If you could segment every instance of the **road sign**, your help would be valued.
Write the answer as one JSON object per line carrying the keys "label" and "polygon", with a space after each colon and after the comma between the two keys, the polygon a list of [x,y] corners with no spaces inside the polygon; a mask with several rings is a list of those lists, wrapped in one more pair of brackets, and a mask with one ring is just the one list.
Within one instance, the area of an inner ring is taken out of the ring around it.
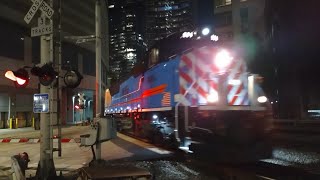
{"label": "road sign", "polygon": [[39,17],[38,20],[38,27],[40,27],[44,25],[45,25],[46,20],[45,22],[46,18],[44,17]]}
{"label": "road sign", "polygon": [[24,20],[28,25],[39,8],[42,3],[43,0],[34,0],[32,5],[27,14],[25,15]]}
{"label": "road sign", "polygon": [[50,20],[52,16],[54,12],[54,11],[47,3],[43,1],[39,9],[45,14],[45,16],[49,18]]}
{"label": "road sign", "polygon": [[31,28],[31,37],[39,36],[43,35],[50,34],[53,32],[53,26],[51,23],[50,25],[46,25],[38,27]]}
{"label": "road sign", "polygon": [[[54,10],[44,1],[43,1],[39,9],[40,9],[50,20],[52,16],[54,12]],[[34,3],[35,3],[36,0],[30,0]]]}
{"label": "road sign", "polygon": [[49,94],[34,94],[33,101],[33,112],[36,113],[48,113],[49,111]]}

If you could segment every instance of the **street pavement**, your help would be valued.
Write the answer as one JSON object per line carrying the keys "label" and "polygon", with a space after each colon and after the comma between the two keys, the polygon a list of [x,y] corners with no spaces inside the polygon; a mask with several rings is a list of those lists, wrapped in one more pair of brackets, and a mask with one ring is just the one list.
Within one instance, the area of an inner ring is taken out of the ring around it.
{"label": "street pavement", "polygon": [[[142,160],[146,160],[171,156],[171,152],[157,147],[151,144],[137,140],[119,133],[117,134],[118,138],[102,143],[102,151],[101,158],[108,161],[115,161],[113,162],[121,161]],[[32,143],[0,143],[0,179],[10,174],[9,170],[11,166],[11,162],[10,157],[19,153],[24,152],[28,153],[31,161],[29,163],[29,169],[26,173],[26,176],[34,175],[40,158],[40,143]],[[62,143],[62,156],[58,158],[58,153],[55,151],[53,156],[56,170],[71,171],[88,165],[88,163],[92,160],[93,156],[90,147],[80,147],[79,143],[74,142],[72,143]],[[16,131],[10,130],[4,131],[0,130],[0,138],[39,138],[39,131],[36,131],[30,128],[25,128],[24,130]],[[77,138],[91,127],[87,126],[76,126],[74,127],[67,127],[62,129],[62,133],[64,137],[73,138]],[[57,143],[54,143],[54,147],[57,147]]]}

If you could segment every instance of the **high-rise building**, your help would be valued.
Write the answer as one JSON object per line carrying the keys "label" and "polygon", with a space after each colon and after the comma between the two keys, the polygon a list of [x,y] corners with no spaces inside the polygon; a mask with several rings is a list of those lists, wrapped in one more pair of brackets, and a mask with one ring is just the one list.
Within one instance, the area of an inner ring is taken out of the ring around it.
{"label": "high-rise building", "polygon": [[149,0],[145,1],[146,7],[146,30],[145,34],[147,42],[149,48],[154,45],[155,41],[162,39],[170,35],[178,32],[189,31],[195,29],[194,14],[194,3],[192,3],[196,1],[190,0]]}
{"label": "high-rise building", "polygon": [[265,22],[265,0],[214,0],[214,20],[215,32],[219,37],[220,41],[232,41],[246,34],[254,34],[263,38],[266,36]]}
{"label": "high-rise building", "polygon": [[142,59],[144,54],[146,50],[146,46],[144,42],[143,35],[143,4],[138,1],[132,0],[114,0],[109,2],[109,10],[110,44],[110,68],[112,75],[112,82],[118,82],[128,76],[135,64],[136,64]]}

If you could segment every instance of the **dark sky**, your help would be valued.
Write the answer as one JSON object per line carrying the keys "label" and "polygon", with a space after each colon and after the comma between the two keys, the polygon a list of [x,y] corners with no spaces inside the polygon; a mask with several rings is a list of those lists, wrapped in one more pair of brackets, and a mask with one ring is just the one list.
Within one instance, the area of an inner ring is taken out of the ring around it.
{"label": "dark sky", "polygon": [[[320,83],[319,74],[320,60],[319,56],[320,50],[320,34],[320,18],[319,14],[320,1],[312,0],[308,1],[294,0],[287,1],[271,0],[267,0],[270,6],[270,11],[277,14],[276,15],[275,21],[278,25],[276,29],[277,39],[273,44],[276,48],[275,56],[269,53],[264,63],[268,63],[272,62],[278,69],[278,74],[277,78],[273,78],[272,71],[268,71],[270,76],[266,76],[266,85],[270,88],[280,88],[280,93],[283,97],[287,97],[286,101],[293,100],[299,100],[296,96],[303,96],[307,104],[312,91],[320,91]],[[270,17],[269,13],[269,19],[273,19]]]}
{"label": "dark sky", "polygon": [[209,25],[213,23],[213,5],[213,1],[211,0],[197,0],[199,4],[199,11],[198,9],[199,17],[199,25],[202,26]]}
{"label": "dark sky", "polygon": [[[294,52],[298,55],[311,55],[315,53],[318,53],[320,36],[319,37],[320,27],[320,14],[319,9],[320,1],[315,1],[317,0],[307,2],[298,0],[291,0],[290,2],[284,1],[272,0],[279,5],[274,5],[274,9],[278,12],[279,16],[281,35],[282,40],[283,44],[283,48],[289,51]],[[305,53],[308,52],[308,54]]]}

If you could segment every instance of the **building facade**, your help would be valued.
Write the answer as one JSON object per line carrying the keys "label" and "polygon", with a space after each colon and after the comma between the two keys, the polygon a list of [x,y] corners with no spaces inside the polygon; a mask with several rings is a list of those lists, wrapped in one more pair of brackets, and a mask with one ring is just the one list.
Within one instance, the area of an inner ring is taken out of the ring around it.
{"label": "building facade", "polygon": [[[24,16],[32,5],[32,1],[8,0],[4,0],[0,2],[0,22],[1,26],[0,41],[0,70],[1,74],[0,79],[0,128],[8,128],[8,119],[18,119],[18,127],[27,126],[31,126],[33,118],[39,119],[39,114],[33,113],[33,95],[40,92],[39,87],[39,80],[29,72],[30,78],[29,85],[25,88],[15,88],[13,82],[3,76],[7,70],[16,70],[25,66],[33,66],[40,63],[40,37],[30,37],[31,28],[38,26],[38,18],[41,14],[37,12],[29,25],[24,20]],[[95,45],[94,41],[85,43],[77,44],[75,39],[69,37],[89,35],[94,35],[95,31],[95,0],[83,1],[69,0],[71,1],[62,1],[61,22],[62,31],[61,35],[62,39],[61,50],[62,64],[60,64],[63,70],[59,75],[63,77],[65,70],[74,69],[78,70],[84,77],[79,86],[75,89],[71,89],[62,84],[62,94],[60,116],[63,124],[73,124],[88,118],[92,120],[94,112],[95,73]],[[78,102],[78,93],[86,93],[86,108],[81,112],[74,109],[74,105]],[[106,50],[103,49],[102,58],[103,85],[106,86],[106,77],[108,61]],[[57,23],[58,11],[56,1],[54,1],[54,11],[53,19]],[[102,12],[106,14],[106,5],[104,1],[101,1],[102,5]],[[106,38],[104,35],[102,45],[106,49],[107,43]],[[103,25],[102,31],[105,33],[107,25]],[[57,57],[56,49],[53,57]],[[105,23],[107,16],[103,15]],[[80,114],[85,115],[80,118]],[[55,45],[54,49],[58,48]]]}
{"label": "building facade", "polygon": [[263,38],[266,37],[266,29],[265,25],[266,21],[265,12],[265,0],[214,0],[214,27],[216,33],[219,37],[219,40],[224,41],[233,41],[238,39],[244,36],[244,35],[253,34],[257,35]]}
{"label": "building facade", "polygon": [[112,76],[111,84],[116,83],[125,78],[129,75],[134,66],[142,59],[146,50],[146,47],[143,36],[143,15],[144,9],[142,3],[134,0],[118,0],[116,1],[109,1],[109,13],[110,49],[110,68]]}
{"label": "building facade", "polygon": [[194,30],[195,28],[195,18],[194,16],[196,11],[194,9],[196,1],[188,0],[149,0],[145,1],[146,11],[146,26],[145,35],[148,47],[152,47],[156,41],[157,41],[175,33]]}
{"label": "building facade", "polygon": [[[251,52],[246,52],[248,64],[253,73],[258,73],[264,77],[263,86],[268,95],[269,101],[273,109],[274,118],[287,119],[318,119],[320,113],[319,93],[313,93],[320,89],[316,83],[316,70],[312,70],[315,65],[311,63],[315,56],[311,49],[314,48],[310,43],[309,46],[301,45],[313,38],[310,29],[313,29],[314,16],[316,5],[311,3],[304,4],[299,1],[290,1],[290,7],[287,3],[274,0],[214,0],[214,17],[215,33],[219,36],[219,40],[223,42],[232,42],[237,44],[244,49],[251,50]],[[310,34],[302,34],[309,30]],[[307,50],[302,50],[305,46]],[[303,14],[300,14],[304,8]]]}

